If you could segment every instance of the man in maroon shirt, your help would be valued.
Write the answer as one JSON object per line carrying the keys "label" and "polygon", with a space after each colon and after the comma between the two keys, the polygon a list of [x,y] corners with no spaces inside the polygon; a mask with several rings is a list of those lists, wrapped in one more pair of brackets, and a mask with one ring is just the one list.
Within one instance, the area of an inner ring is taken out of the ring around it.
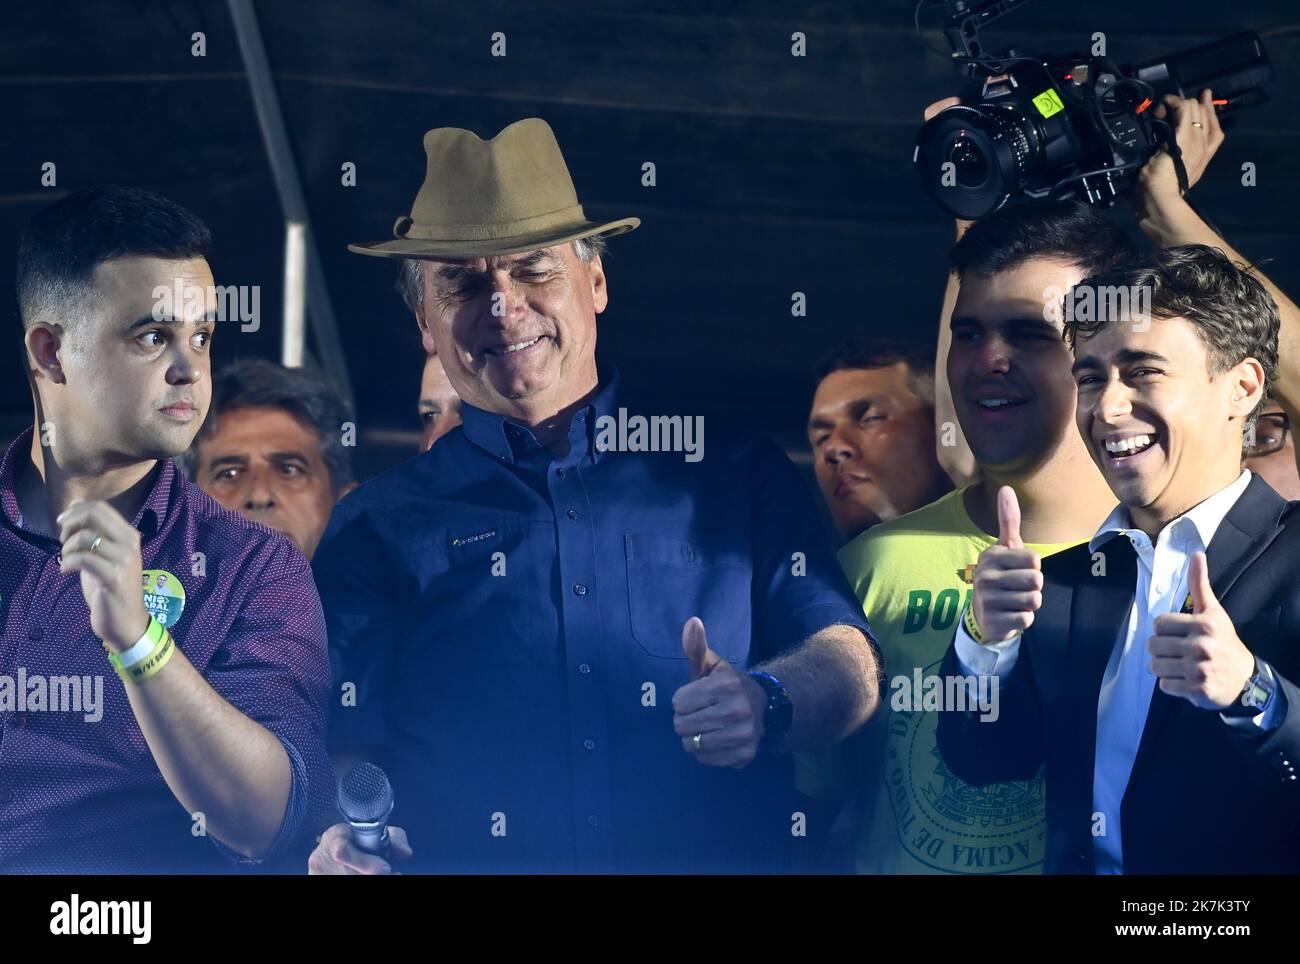
{"label": "man in maroon shirt", "polygon": [[307,561],[286,538],[221,507],[181,477],[169,458],[188,448],[209,403],[209,345],[217,313],[217,296],[205,257],[210,241],[206,228],[186,210],[147,191],[112,189],[78,192],[37,214],[23,235],[18,254],[18,290],[36,418],[0,459],[0,871],[198,871],[261,861],[313,829],[332,796],[333,781],[324,750],[324,704],[329,672],[322,616]]}

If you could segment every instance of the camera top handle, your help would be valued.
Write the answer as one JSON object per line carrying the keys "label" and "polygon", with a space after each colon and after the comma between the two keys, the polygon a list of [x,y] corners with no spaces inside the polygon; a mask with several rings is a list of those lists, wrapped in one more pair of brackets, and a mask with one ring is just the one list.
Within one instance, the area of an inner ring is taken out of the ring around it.
{"label": "camera top handle", "polygon": [[943,31],[964,76],[972,79],[980,69],[979,61],[989,59],[979,38],[979,30],[1025,4],[1030,0],[985,0],[979,3],[968,0],[944,0],[949,14]]}

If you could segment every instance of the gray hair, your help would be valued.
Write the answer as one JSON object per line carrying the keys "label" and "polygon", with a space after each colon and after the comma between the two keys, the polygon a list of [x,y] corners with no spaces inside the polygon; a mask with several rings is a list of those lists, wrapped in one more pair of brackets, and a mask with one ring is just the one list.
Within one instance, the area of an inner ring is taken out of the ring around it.
{"label": "gray hair", "polygon": [[350,449],[342,443],[343,425],[351,420],[351,412],[345,401],[323,377],[307,369],[289,368],[265,359],[243,358],[230,363],[213,379],[210,409],[206,419],[190,447],[175,459],[181,470],[195,483],[200,463],[199,446],[215,432],[217,421],[225,412],[243,408],[270,408],[283,410],[310,428],[318,439],[321,457],[329,473],[332,491],[336,499],[345,486],[354,481]]}
{"label": "gray hair", "polygon": [[[414,313],[419,311],[423,304],[423,292],[422,259],[407,258],[400,261],[396,283],[396,287],[408,308]],[[590,263],[597,256],[603,257],[607,250],[607,239],[599,234],[573,240],[570,244],[576,256],[585,263]]]}

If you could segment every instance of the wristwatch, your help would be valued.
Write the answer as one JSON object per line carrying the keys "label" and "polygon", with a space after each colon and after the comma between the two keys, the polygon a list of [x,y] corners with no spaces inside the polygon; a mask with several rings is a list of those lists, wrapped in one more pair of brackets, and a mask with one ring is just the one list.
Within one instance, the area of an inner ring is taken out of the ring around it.
{"label": "wristwatch", "polygon": [[759,747],[772,752],[782,752],[785,748],[785,741],[792,726],[793,706],[785,687],[773,675],[760,671],[751,671],[748,675],[763,687],[767,697],[767,701],[764,712],[764,735]]}
{"label": "wristwatch", "polygon": [[1231,718],[1252,718],[1266,712],[1275,695],[1276,687],[1270,667],[1256,656],[1255,661],[1255,672],[1245,684],[1239,699],[1221,711],[1223,716]]}

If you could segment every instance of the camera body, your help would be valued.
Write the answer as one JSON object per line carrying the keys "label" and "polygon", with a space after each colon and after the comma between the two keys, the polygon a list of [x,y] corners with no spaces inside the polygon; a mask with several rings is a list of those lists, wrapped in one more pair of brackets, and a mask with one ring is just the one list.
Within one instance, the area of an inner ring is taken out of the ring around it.
{"label": "camera body", "polygon": [[1008,57],[1007,72],[986,84],[983,97],[973,106],[953,106],[942,111],[923,126],[914,157],[927,191],[958,218],[976,219],[998,208],[1013,196],[1060,197],[1072,192],[1100,205],[1108,203],[1126,190],[1137,171],[1162,144],[1155,118],[1147,113],[1153,104],[1145,84],[1126,74],[1105,57],[1042,60]]}
{"label": "camera body", "polygon": [[1264,101],[1261,85],[1271,79],[1272,69],[1260,38],[1252,32],[1237,34],[1197,48],[1135,66],[1120,66],[1106,56],[1025,57],[1012,52],[988,56],[979,41],[980,28],[1024,4],[1028,0],[991,0],[981,4],[950,0],[951,15],[945,33],[953,50],[954,62],[966,77],[985,77],[982,94],[974,105],[948,107],[921,127],[913,159],[926,191],[955,217],[977,220],[1014,198],[1047,199],[1078,197],[1106,206],[1131,187],[1141,167],[1163,146],[1170,150],[1182,181],[1186,180],[1172,127],[1152,111],[1164,95],[1197,96],[1206,88],[1212,88],[1219,112]]}

